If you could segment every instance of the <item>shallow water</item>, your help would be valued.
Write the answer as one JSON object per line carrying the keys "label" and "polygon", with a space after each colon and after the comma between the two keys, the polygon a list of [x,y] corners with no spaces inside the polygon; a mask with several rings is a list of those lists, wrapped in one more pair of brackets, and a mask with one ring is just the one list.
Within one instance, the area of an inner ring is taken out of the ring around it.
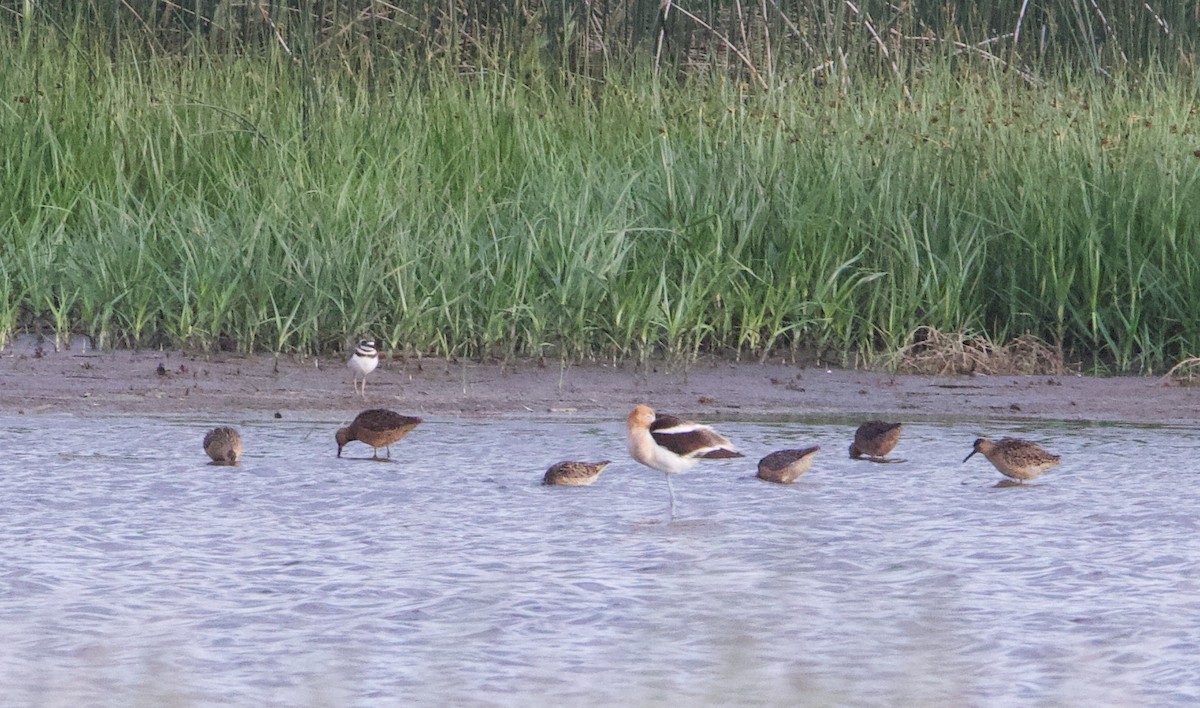
{"label": "shallow water", "polygon": [[[334,420],[94,418],[0,415],[3,523],[0,527],[0,684],[13,705],[376,705],[385,700],[496,705],[698,703],[1171,705],[1200,701],[1200,504],[1194,456],[1200,432],[1162,428],[910,424],[894,454],[911,460],[901,466],[849,461],[845,452],[854,427],[843,422],[723,423],[719,427],[747,453],[747,459],[707,463],[675,480],[678,519],[668,525],[665,478],[627,460],[621,420],[429,420],[392,449],[393,463],[369,462],[370,449],[352,442],[342,460],[334,458]],[[1035,438],[1065,461],[1024,488],[995,488],[1000,476],[980,455],[960,464],[980,432]],[[821,444],[813,469],[790,487],[753,479],[756,459],[774,449]],[[238,468],[208,467],[199,443],[205,431],[217,423],[235,423],[246,442],[246,459]],[[538,482],[551,462],[573,459],[614,461],[591,488],[544,488]]]}

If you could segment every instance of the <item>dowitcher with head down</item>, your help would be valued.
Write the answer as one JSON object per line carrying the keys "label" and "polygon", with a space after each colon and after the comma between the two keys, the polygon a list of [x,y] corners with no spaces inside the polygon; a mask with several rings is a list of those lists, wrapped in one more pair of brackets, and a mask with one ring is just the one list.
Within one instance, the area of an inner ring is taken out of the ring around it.
{"label": "dowitcher with head down", "polygon": [[856,431],[854,439],[849,448],[849,455],[851,459],[859,459],[873,462],[886,463],[903,462],[903,460],[886,457],[896,446],[900,438],[902,423],[890,423],[878,420],[871,420],[861,424]]}
{"label": "dowitcher with head down", "polygon": [[219,465],[236,466],[243,451],[243,444],[238,432],[231,427],[221,426],[209,431],[203,439],[203,446],[205,451],[212,460],[212,464]]}
{"label": "dowitcher with head down", "polygon": [[543,484],[548,485],[579,486],[591,485],[610,462],[606,461],[592,463],[577,461],[563,461],[555,464],[548,469],[543,478]]}
{"label": "dowitcher with head down", "polygon": [[378,448],[385,448],[390,460],[390,446],[403,438],[421,422],[419,417],[406,416],[384,409],[372,409],[361,412],[347,427],[339,429],[335,436],[338,448],[336,456],[341,457],[343,447],[351,441],[361,441],[373,448],[373,459],[378,459]]}
{"label": "dowitcher with head down", "polygon": [[816,446],[799,449],[790,449],[773,452],[761,459],[758,464],[757,477],[767,481],[784,484],[791,484],[801,475],[809,470],[816,454],[820,448]]}

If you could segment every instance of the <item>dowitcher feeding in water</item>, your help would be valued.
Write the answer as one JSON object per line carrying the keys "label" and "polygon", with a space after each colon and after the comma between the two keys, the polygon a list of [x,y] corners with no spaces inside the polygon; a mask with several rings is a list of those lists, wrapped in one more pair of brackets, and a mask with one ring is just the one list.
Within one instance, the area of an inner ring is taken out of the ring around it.
{"label": "dowitcher feeding in water", "polygon": [[717,459],[743,457],[732,445],[729,440],[706,425],[684,421],[669,415],[656,415],[655,411],[646,405],[637,405],[627,417],[627,446],[633,459],[644,465],[666,474],[670,500],[670,515],[674,519],[674,498],[670,475],[689,470],[702,459]]}
{"label": "dowitcher feeding in water", "polygon": [[405,437],[412,429],[422,422],[420,418],[402,415],[386,409],[370,409],[359,414],[349,426],[339,429],[335,436],[338,447],[337,456],[341,457],[342,449],[348,442],[358,440],[373,447],[373,459],[379,459],[377,453],[378,448],[385,448],[390,460],[390,445]]}
{"label": "dowitcher feeding in water", "polygon": [[[377,368],[379,360],[379,355],[373,340],[363,339],[358,344],[347,365],[353,371],[353,383],[355,393],[360,393],[365,401],[365,390],[367,375]],[[358,384],[358,378],[361,373],[362,377],[361,393]]]}
{"label": "dowitcher feeding in water", "polygon": [[212,464],[233,466],[237,465],[243,451],[243,445],[239,434],[234,428],[222,426],[209,431],[204,437],[203,444],[205,451],[212,460]]}
{"label": "dowitcher feeding in water", "polygon": [[819,450],[818,445],[801,449],[790,449],[773,452],[761,459],[758,464],[757,477],[763,480],[783,484],[791,484],[801,475],[810,469],[815,455]]}
{"label": "dowitcher feeding in water", "polygon": [[576,461],[564,461],[555,464],[548,469],[543,478],[543,485],[583,486],[592,484],[598,477],[603,470],[611,462],[607,461],[592,463]]}
{"label": "dowitcher feeding in water", "polygon": [[1022,482],[1033,479],[1049,469],[1059,464],[1060,456],[1049,453],[1036,444],[1025,440],[1010,438],[1004,438],[994,442],[986,438],[975,439],[972,452],[963,459],[964,463],[977,453],[983,454],[999,472],[1008,477]]}
{"label": "dowitcher feeding in water", "polygon": [[897,463],[905,460],[887,458],[886,456],[896,445],[900,437],[902,423],[889,423],[877,420],[872,420],[863,423],[857,428],[854,439],[849,448],[849,455],[851,459],[858,459],[881,463]]}

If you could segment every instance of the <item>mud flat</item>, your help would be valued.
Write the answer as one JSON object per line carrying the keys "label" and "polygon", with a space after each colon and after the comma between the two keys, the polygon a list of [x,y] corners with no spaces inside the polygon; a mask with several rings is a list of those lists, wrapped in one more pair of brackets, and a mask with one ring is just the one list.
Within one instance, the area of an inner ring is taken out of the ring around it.
{"label": "mud flat", "polygon": [[313,415],[379,405],[418,414],[477,417],[536,415],[623,415],[634,403],[645,402],[661,410],[701,418],[724,418],[876,416],[900,420],[973,419],[1035,419],[1148,424],[1191,424],[1200,422],[1200,387],[1177,386],[1156,377],[1023,376],[918,376],[771,363],[736,363],[719,359],[701,360],[684,370],[679,366],[587,363],[564,366],[552,361],[458,362],[439,360],[385,360],[370,378],[365,401],[353,394],[350,372],[341,358],[188,353],[177,351],[92,351],[78,347],[54,351],[52,346],[23,336],[0,352],[0,410],[30,414],[48,412],[84,415],[218,413],[237,411],[284,411]]}

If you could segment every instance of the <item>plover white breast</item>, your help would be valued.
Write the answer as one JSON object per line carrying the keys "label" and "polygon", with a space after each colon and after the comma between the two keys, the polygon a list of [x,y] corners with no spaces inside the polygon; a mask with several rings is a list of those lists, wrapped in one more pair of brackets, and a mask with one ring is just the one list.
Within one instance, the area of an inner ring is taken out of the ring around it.
{"label": "plover white breast", "polygon": [[[365,400],[366,377],[378,366],[379,356],[374,340],[362,339],[358,344],[353,354],[346,364],[352,370],[354,379],[353,383],[355,392],[360,394]],[[361,392],[358,383],[358,376],[362,375]]]}

